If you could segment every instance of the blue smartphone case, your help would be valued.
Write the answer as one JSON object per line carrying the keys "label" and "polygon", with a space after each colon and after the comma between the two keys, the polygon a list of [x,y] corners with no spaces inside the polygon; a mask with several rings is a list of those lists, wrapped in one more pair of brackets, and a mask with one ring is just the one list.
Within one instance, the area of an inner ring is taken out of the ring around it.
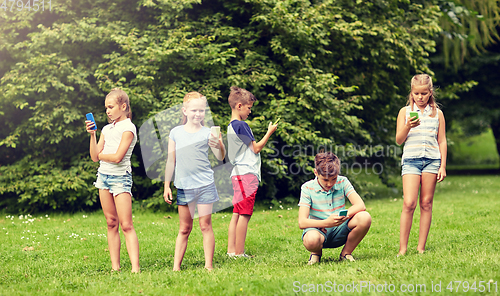
{"label": "blue smartphone case", "polygon": [[92,113],[87,113],[86,115],[86,119],[92,121],[94,124],[94,128],[93,126],[92,130],[97,130],[97,126],[94,118]]}
{"label": "blue smartphone case", "polygon": [[339,212],[339,216],[346,216],[348,211],[346,210],[342,210]]}

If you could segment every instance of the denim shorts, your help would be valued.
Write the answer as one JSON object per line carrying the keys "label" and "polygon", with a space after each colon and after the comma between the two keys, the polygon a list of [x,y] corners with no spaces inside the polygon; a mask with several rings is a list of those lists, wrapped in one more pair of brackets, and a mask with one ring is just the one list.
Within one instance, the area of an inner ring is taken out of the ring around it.
{"label": "denim shorts", "polygon": [[108,190],[114,197],[122,193],[128,193],[132,195],[131,191],[132,183],[132,174],[128,172],[124,175],[110,175],[104,174],[97,172],[97,179],[94,183],[95,187],[99,189]]}
{"label": "denim shorts", "polygon": [[326,228],[327,232],[326,234],[318,228],[305,228],[302,235],[302,239],[307,232],[311,230],[315,230],[319,232],[323,235],[325,239],[323,244],[323,248],[337,248],[344,245],[351,230],[348,226],[349,219],[342,224],[338,226],[330,228]]}
{"label": "denim shorts", "polygon": [[211,184],[197,188],[191,189],[177,189],[177,205],[187,205],[193,202],[196,202],[196,204],[211,204],[217,202],[219,199],[218,193],[215,184],[211,182]]}
{"label": "denim shorts", "polygon": [[423,173],[429,173],[438,174],[439,169],[441,164],[441,159],[430,159],[425,157],[422,158],[403,159],[402,170],[401,175],[410,174],[416,175],[420,175]]}

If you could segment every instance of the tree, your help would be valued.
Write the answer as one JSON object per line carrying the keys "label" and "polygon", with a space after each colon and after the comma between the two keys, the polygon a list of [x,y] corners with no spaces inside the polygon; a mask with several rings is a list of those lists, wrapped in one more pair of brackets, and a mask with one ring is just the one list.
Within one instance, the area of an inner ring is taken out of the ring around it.
{"label": "tree", "polygon": [[[353,163],[358,156],[369,156],[374,153],[360,146],[393,144],[394,118],[404,99],[409,79],[414,72],[429,72],[429,54],[434,51],[436,34],[441,30],[438,23],[440,12],[436,5],[421,5],[406,1],[296,1],[286,0],[196,1],[186,0],[173,2],[165,0],[132,2],[123,0],[110,10],[103,1],[66,13],[61,9],[56,19],[49,24],[30,29],[31,33],[22,32],[21,22],[9,15],[11,37],[0,51],[9,55],[11,62],[2,64],[0,90],[2,109],[13,113],[0,115],[0,119],[7,127],[0,141],[0,146],[11,156],[0,168],[2,184],[0,192],[8,206],[15,205],[20,195],[20,205],[42,208],[45,203],[56,209],[73,209],[96,203],[91,183],[95,167],[88,159],[88,139],[83,128],[83,114],[90,111],[95,113],[98,125],[102,126],[105,117],[99,111],[105,93],[114,87],[122,87],[131,97],[133,119],[137,126],[155,114],[178,103],[187,91],[198,90],[207,96],[216,125],[227,126],[230,112],[227,101],[230,85],[236,85],[248,89],[259,98],[249,123],[258,139],[262,136],[270,120],[281,117],[281,126],[269,146],[262,151],[264,183],[259,198],[295,196],[302,182],[312,177],[312,160],[316,151],[340,145],[351,152],[340,155],[345,163]],[[149,204],[155,206],[160,193],[153,193],[159,186],[147,180],[143,171],[140,151],[135,151],[135,199],[149,199]],[[292,165],[300,169],[298,174],[291,174]],[[69,1],[64,5],[78,5]]]}

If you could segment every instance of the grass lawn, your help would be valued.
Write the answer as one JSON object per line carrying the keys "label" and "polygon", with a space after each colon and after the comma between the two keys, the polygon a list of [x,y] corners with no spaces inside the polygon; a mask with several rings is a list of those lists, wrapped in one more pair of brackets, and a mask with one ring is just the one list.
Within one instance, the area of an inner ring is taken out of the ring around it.
{"label": "grass lawn", "polygon": [[490,128],[485,132],[475,136],[467,138],[451,135],[450,136],[455,145],[449,148],[453,154],[453,160],[447,164],[447,169],[453,170],[478,169],[498,169],[500,166],[500,162],[492,130]]}
{"label": "grass lawn", "polygon": [[357,262],[338,262],[340,249],[324,251],[323,262],[316,266],[306,266],[308,255],[300,240],[301,232],[297,224],[298,207],[294,205],[283,205],[283,209],[257,207],[250,224],[246,252],[255,256],[251,259],[231,259],[226,257],[227,229],[231,212],[213,214],[213,224],[216,237],[215,270],[209,273],[203,269],[204,263],[201,232],[196,224],[192,232],[181,272],[172,272],[175,239],[178,231],[178,215],[173,213],[134,212],[134,221],[141,249],[141,274],[130,274],[130,264],[122,235],[122,273],[112,273],[107,249],[105,219],[101,212],[90,213],[37,215],[24,217],[1,214],[0,219],[0,295],[230,295],[315,294],[311,292],[350,291],[355,288],[353,295],[434,295],[440,284],[440,295],[484,294],[497,296],[500,277],[500,251],[498,210],[500,206],[500,176],[451,176],[439,185],[436,191],[433,213],[433,221],[425,255],[416,253],[419,215],[416,211],[407,256],[397,258],[399,227],[402,199],[382,195],[365,203],[373,219],[372,227],[367,236],[354,253]]}

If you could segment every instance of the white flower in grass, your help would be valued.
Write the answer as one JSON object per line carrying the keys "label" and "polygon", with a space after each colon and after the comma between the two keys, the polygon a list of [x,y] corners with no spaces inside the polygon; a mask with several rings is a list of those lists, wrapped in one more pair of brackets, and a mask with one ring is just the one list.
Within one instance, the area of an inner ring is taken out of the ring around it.
{"label": "white flower in grass", "polygon": [[20,215],[19,218],[20,219],[22,220],[24,216],[22,215]]}

